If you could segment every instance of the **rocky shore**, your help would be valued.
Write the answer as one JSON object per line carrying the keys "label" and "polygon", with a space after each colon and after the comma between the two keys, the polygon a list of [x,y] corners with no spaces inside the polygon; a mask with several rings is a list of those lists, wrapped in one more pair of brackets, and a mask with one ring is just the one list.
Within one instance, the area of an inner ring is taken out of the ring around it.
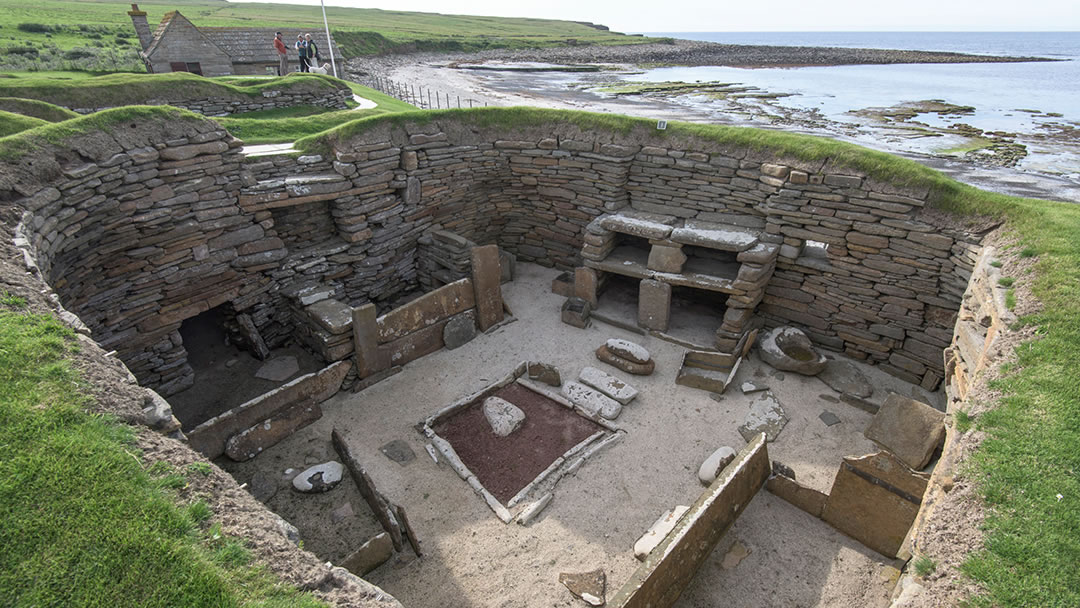
{"label": "rocky shore", "polygon": [[350,66],[359,71],[383,72],[387,67],[420,61],[461,61],[480,62],[487,61],[565,63],[665,64],[686,66],[787,67],[846,65],[877,65],[910,63],[987,63],[1049,61],[1054,59],[1034,57],[1016,57],[905,50],[749,45],[734,45],[688,40],[675,40],[670,43],[657,43],[603,46],[577,46],[518,50],[498,49],[458,55],[436,54],[427,53],[362,57],[350,60]]}

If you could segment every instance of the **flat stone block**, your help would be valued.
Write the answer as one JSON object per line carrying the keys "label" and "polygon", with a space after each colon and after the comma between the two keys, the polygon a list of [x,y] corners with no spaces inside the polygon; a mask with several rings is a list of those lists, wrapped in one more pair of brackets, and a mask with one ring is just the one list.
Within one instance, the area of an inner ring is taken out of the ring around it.
{"label": "flat stone block", "polygon": [[485,399],[482,406],[485,418],[496,436],[505,437],[513,433],[525,422],[526,416],[522,410],[508,401],[496,396],[492,396]]}
{"label": "flat stone block", "polygon": [[498,248],[495,244],[472,248],[472,276],[477,313],[477,322],[481,331],[485,331],[494,325],[502,321],[504,316],[501,289],[501,279],[502,273],[500,265]]}
{"label": "flat stone block", "polygon": [[702,484],[708,486],[713,482],[724,468],[734,460],[736,453],[734,449],[728,446],[722,446],[712,453],[702,464],[699,468],[698,474],[699,480]]}
{"label": "flat stone block", "polygon": [[282,410],[266,420],[230,437],[225,443],[225,454],[233,461],[242,462],[252,459],[264,450],[274,445],[299,430],[321,418],[322,414],[320,406],[314,403],[302,403]]}
{"label": "flat stone block", "polygon": [[580,267],[575,269],[574,276],[574,296],[583,299],[593,307],[597,305],[598,276],[596,271],[592,268]]}
{"label": "flat stone block", "polygon": [[647,267],[651,270],[662,272],[677,273],[681,272],[687,257],[682,251],[682,246],[673,246],[654,244],[651,248],[648,260]]}
{"label": "flat stone block", "polygon": [[341,565],[347,570],[358,576],[364,576],[391,558],[393,554],[393,545],[388,533],[382,532],[368,540],[358,549],[344,559]]}
{"label": "flat stone block", "polygon": [[596,389],[622,404],[626,405],[638,395],[638,390],[621,380],[597,368],[585,366],[579,374],[579,380],[583,383]]}
{"label": "flat stone block", "polygon": [[598,360],[602,362],[607,363],[625,372],[637,375],[649,375],[653,373],[655,369],[655,362],[651,360],[643,364],[621,357],[613,353],[608,346],[605,345],[598,348],[595,354]]}
{"label": "flat stone block", "polygon": [[928,464],[935,450],[944,440],[945,435],[944,420],[945,414],[924,403],[893,393],[886,400],[865,432],[865,436],[895,455],[908,466],[919,471]]}
{"label": "flat stone block", "polygon": [[773,442],[786,425],[789,420],[780,403],[770,391],[766,391],[751,404],[750,410],[743,423],[738,429],[739,433],[748,441],[760,433],[765,433],[768,442]]}
{"label": "flat stone block", "polygon": [[282,382],[294,375],[299,371],[299,365],[297,359],[292,356],[281,356],[270,360],[263,364],[255,373],[256,378],[278,382]]}
{"label": "flat stone block", "polygon": [[614,420],[621,413],[622,404],[598,391],[577,382],[570,381],[563,385],[562,392],[565,397],[591,415],[598,415],[608,420]]}

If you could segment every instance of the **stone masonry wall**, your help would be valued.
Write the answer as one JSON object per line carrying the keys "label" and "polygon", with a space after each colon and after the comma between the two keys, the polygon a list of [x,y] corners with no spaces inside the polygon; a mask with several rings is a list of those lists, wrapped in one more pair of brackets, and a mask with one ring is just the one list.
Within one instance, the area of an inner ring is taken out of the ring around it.
{"label": "stone masonry wall", "polygon": [[[207,116],[215,117],[247,112],[292,107],[300,105],[307,105],[335,109],[346,109],[346,101],[352,99],[352,93],[347,88],[315,94],[309,93],[294,93],[278,90],[266,90],[258,97],[235,96],[230,97],[177,98],[165,97],[147,100],[145,105],[169,105],[189,110]],[[75,112],[87,114],[110,108],[111,106],[86,108],[70,108]]]}
{"label": "stone masonry wall", "polygon": [[523,260],[561,268],[579,267],[586,226],[602,214],[631,209],[704,221],[722,221],[760,231],[762,241],[780,246],[776,269],[757,312],[769,324],[793,324],[806,328],[819,345],[881,364],[892,373],[935,386],[943,373],[943,354],[978,247],[977,239],[952,230],[938,214],[924,208],[927,192],[894,187],[847,170],[727,146],[702,138],[679,138],[648,131],[622,133],[582,130],[567,123],[521,127],[480,127],[442,116],[423,125],[380,123],[349,140],[336,142],[331,159],[315,155],[243,163],[235,140],[210,121],[163,121],[133,130],[89,134],[63,148],[39,151],[34,171],[14,171],[0,188],[25,209],[19,240],[68,308],[81,317],[101,344],[116,351],[142,383],[169,394],[190,385],[193,378],[178,330],[184,319],[228,302],[231,311],[248,317],[270,347],[292,338],[296,322],[289,303],[315,290],[354,307],[369,302],[385,304],[418,286],[418,247],[421,236],[442,228],[481,245],[495,243]]}

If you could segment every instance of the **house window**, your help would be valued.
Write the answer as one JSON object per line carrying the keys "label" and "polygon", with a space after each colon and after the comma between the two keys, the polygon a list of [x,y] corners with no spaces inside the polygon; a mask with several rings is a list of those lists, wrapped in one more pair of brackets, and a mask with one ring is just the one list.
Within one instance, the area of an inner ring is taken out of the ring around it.
{"label": "house window", "polygon": [[172,72],[190,72],[201,76],[202,74],[200,62],[170,62],[170,67]]}

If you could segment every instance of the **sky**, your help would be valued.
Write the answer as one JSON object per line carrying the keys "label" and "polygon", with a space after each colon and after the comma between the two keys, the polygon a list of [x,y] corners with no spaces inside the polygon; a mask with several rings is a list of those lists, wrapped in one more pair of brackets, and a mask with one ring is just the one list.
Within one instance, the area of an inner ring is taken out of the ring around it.
{"label": "sky", "polygon": [[[497,0],[396,0],[390,1],[326,0],[327,6],[347,6],[390,10],[518,17],[535,17],[600,23],[620,32],[770,31],[1080,31],[1080,0],[912,0],[886,3],[863,0],[759,0],[744,1],[724,0],[545,0],[540,2]],[[320,0],[281,0],[293,4],[318,4]]]}

